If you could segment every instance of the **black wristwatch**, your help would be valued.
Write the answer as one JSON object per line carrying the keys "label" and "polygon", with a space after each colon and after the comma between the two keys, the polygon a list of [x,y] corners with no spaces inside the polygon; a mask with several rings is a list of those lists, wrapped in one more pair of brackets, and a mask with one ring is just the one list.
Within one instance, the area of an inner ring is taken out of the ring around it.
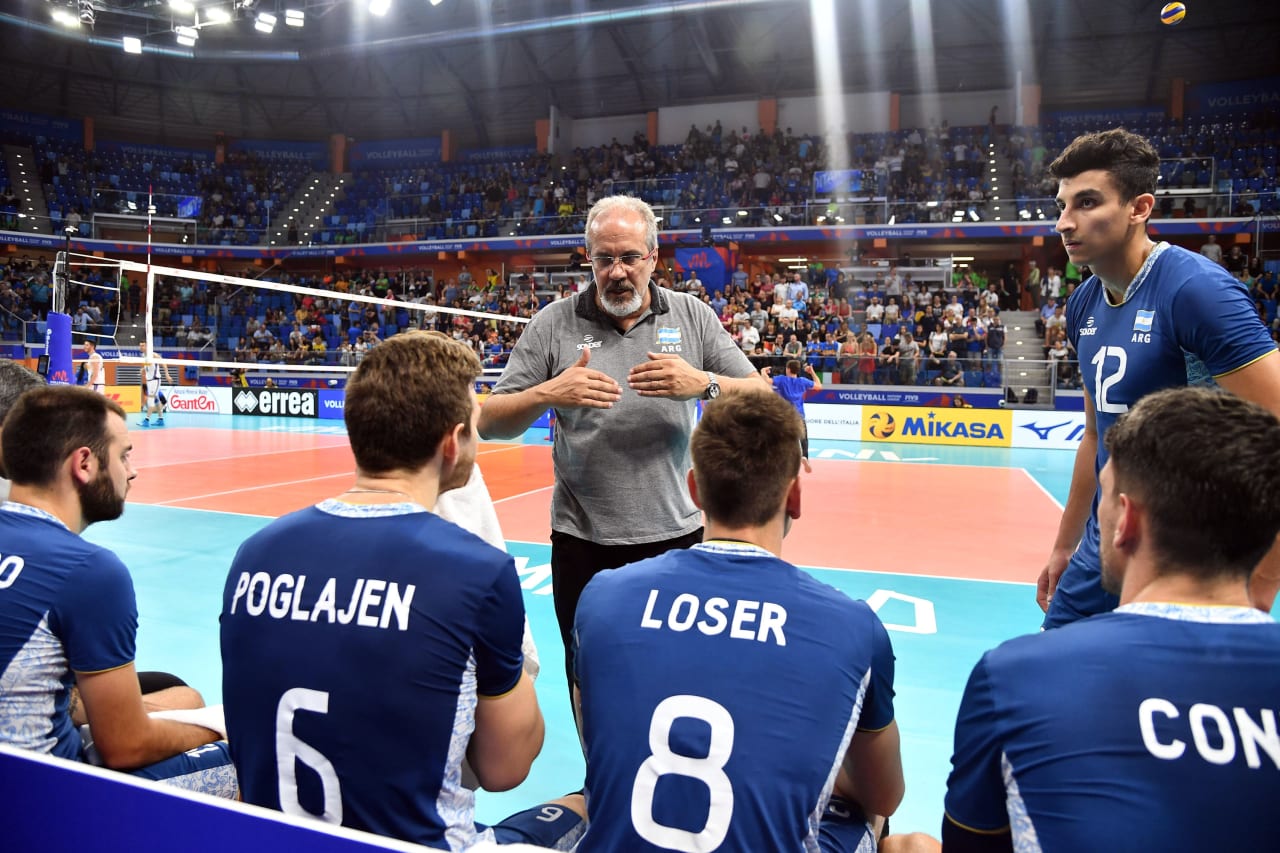
{"label": "black wristwatch", "polygon": [[714,400],[720,395],[721,391],[720,385],[718,379],[714,373],[707,371],[708,384],[702,395],[702,400]]}

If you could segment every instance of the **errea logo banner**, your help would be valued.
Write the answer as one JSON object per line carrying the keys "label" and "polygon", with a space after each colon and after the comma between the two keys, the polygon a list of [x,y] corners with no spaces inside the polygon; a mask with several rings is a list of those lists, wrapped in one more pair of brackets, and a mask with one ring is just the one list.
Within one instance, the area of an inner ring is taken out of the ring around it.
{"label": "errea logo banner", "polygon": [[316,418],[318,409],[318,391],[311,389],[240,389],[233,398],[233,413],[243,415],[274,416],[286,416]]}
{"label": "errea logo banner", "polygon": [[[1011,446],[1012,419],[1009,411],[971,408],[940,408],[880,407],[863,406],[862,441],[947,445],[1005,447]],[[887,428],[888,423],[895,426],[891,429]]]}

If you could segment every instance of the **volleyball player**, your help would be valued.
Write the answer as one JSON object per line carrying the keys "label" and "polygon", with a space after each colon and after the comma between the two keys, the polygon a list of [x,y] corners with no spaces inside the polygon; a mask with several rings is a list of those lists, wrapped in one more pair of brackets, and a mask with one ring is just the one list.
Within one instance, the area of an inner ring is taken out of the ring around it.
{"label": "volleyball player", "polygon": [[143,402],[142,406],[143,414],[142,427],[150,427],[150,414],[157,414],[157,426],[164,426],[164,404],[162,389],[162,379],[165,384],[171,384],[172,380],[168,371],[167,365],[154,362],[155,352],[148,346],[146,350],[147,355],[143,367]]}
{"label": "volleyball player", "polygon": [[[0,564],[0,742],[68,759],[97,763],[145,778],[227,797],[236,796],[236,782],[227,745],[215,731],[217,714],[204,714],[200,695],[171,677],[156,674],[141,681],[134,665],[138,614],[132,577],[115,553],[81,538],[88,526],[120,517],[135,471],[130,462],[131,445],[124,412],[116,402],[82,388],[51,386],[27,390],[5,417],[1,438],[12,492],[0,509],[0,537],[5,559]],[[161,710],[198,715],[204,724],[153,717],[147,712]]]}
{"label": "volleyball player", "polygon": [[[1097,474],[1107,462],[1104,434],[1120,414],[1157,389],[1214,381],[1229,391],[1280,414],[1280,358],[1245,289],[1219,266],[1195,252],[1150,240],[1145,229],[1155,203],[1159,156],[1145,138],[1118,129],[1080,136],[1049,166],[1057,180],[1060,213],[1056,226],[1070,260],[1094,272],[1070,297],[1067,313],[1068,333],[1085,376],[1085,429],[1076,458],[1069,494],[1049,559],[1039,577],[1037,601],[1046,612],[1044,627],[1051,628],[1116,607],[1117,599],[1101,587],[1097,506],[1099,498]],[[1280,581],[1280,552],[1272,551],[1253,578],[1254,605],[1269,610]]]}
{"label": "volleyball player", "polygon": [[346,386],[344,417],[357,468],[354,487],[330,500],[280,518],[241,545],[227,578],[221,624],[224,699],[228,731],[246,802],[433,847],[458,851],[483,838],[551,844],[575,841],[582,821],[569,798],[516,816],[490,829],[474,824],[474,794],[461,783],[463,757],[486,790],[509,790],[524,780],[543,743],[543,722],[531,679],[522,669],[523,599],[513,559],[477,537],[429,512],[441,493],[467,483],[479,441],[473,424],[478,406],[472,386],[481,366],[468,346],[429,331],[396,335],[369,351]]}
{"label": "volleyball player", "polygon": [[1249,577],[1280,531],[1280,420],[1258,405],[1206,388],[1180,388],[1150,394],[1116,419],[1103,439],[1109,454],[1101,473],[1098,513],[1103,587],[1120,598],[1117,610],[1038,636],[1013,639],[983,656],[969,678],[956,723],[955,751],[946,799],[943,844],[949,850],[1256,851],[1275,849],[1280,826],[1274,805],[1280,800],[1280,751],[1275,716],[1280,687],[1280,625],[1250,606]]}
{"label": "volleyball player", "polygon": [[[893,696],[894,658],[888,634],[873,611],[780,559],[783,537],[801,510],[801,421],[793,405],[764,389],[736,394],[708,404],[693,436],[689,492],[706,517],[704,542],[596,575],[583,591],[575,624],[577,691],[587,763],[586,793],[591,820],[579,851],[654,850],[782,851],[875,849],[871,815],[890,815],[900,803],[904,788]],[[849,799],[830,799],[842,767],[840,793]]]}
{"label": "volleyball player", "polygon": [[105,369],[103,357],[97,350],[96,342],[91,339],[86,339],[82,345],[86,356],[87,370],[87,385],[94,391],[100,394],[105,393]]}

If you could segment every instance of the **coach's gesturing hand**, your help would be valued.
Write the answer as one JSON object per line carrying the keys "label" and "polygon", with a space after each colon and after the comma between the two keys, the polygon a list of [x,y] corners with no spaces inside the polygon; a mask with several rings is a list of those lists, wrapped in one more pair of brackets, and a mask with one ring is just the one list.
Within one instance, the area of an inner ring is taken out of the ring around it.
{"label": "coach's gesturing hand", "polygon": [[556,408],[609,408],[621,398],[621,387],[617,381],[603,372],[589,368],[590,349],[583,348],[579,359],[569,368],[546,383],[543,389],[549,404]]}

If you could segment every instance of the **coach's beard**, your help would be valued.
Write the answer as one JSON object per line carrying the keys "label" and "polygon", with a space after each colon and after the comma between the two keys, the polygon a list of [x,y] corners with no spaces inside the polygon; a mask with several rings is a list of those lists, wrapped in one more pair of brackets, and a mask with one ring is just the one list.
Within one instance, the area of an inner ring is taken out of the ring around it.
{"label": "coach's beard", "polygon": [[[610,282],[601,289],[600,303],[605,312],[614,317],[621,318],[629,317],[639,311],[643,303],[643,295],[628,282],[617,284]],[[630,292],[630,297],[625,296],[626,292]]]}

